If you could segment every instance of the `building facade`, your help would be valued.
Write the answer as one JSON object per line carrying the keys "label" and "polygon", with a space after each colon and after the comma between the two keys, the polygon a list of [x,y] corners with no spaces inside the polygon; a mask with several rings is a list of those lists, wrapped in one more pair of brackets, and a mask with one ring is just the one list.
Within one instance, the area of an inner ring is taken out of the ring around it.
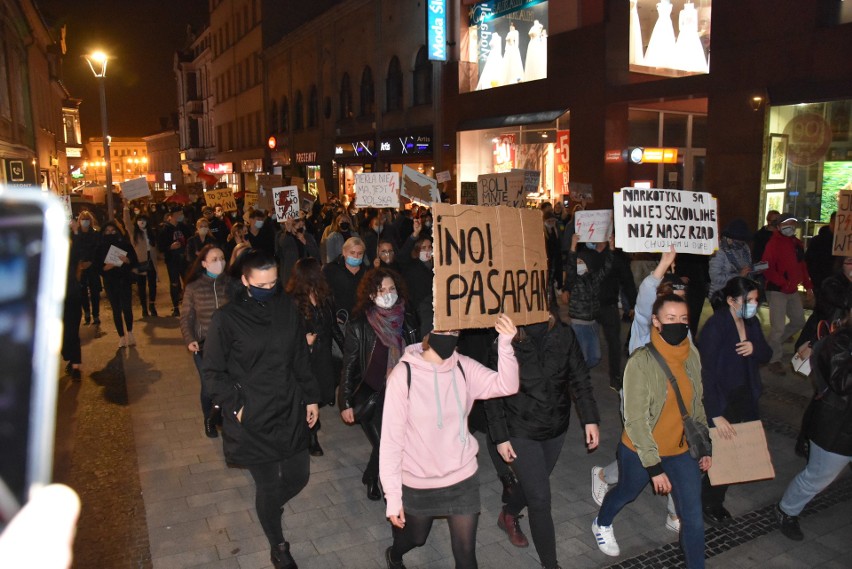
{"label": "building facade", "polygon": [[85,175],[83,171],[83,160],[84,149],[82,137],[79,108],[81,103],[80,99],[68,98],[62,106],[63,136],[68,167],[68,186],[70,190],[83,182]]}
{"label": "building facade", "polygon": [[118,137],[109,137],[111,157],[103,157],[103,137],[90,137],[85,146],[85,159],[83,165],[83,171],[85,175],[85,181],[91,184],[104,185],[106,181],[106,168],[110,167],[112,171],[112,183],[116,184],[142,176],[147,177],[149,160],[146,141],[142,138]]}
{"label": "building facade", "polygon": [[161,192],[177,190],[178,185],[184,184],[180,152],[180,137],[177,130],[166,130],[165,131],[144,137],[147,150],[147,179],[154,192]]}

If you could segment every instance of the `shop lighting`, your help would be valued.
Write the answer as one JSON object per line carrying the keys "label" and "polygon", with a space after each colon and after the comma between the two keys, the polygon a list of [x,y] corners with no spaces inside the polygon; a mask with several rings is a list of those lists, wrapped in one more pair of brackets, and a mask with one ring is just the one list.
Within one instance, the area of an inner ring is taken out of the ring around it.
{"label": "shop lighting", "polygon": [[756,95],[751,98],[751,108],[756,112],[760,110],[763,104],[764,100],[762,96]]}

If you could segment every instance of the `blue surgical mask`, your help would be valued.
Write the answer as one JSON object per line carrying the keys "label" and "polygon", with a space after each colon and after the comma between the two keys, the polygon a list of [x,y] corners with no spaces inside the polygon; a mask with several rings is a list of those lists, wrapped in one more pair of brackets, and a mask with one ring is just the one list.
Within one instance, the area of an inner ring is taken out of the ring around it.
{"label": "blue surgical mask", "polygon": [[742,306],[738,312],[739,316],[744,319],[748,319],[755,316],[758,308],[757,304],[754,304],[749,302]]}
{"label": "blue surgical mask", "polygon": [[254,222],[254,226],[256,229],[260,229],[263,227],[264,223],[264,221],[260,220],[258,220]]}
{"label": "blue surgical mask", "polygon": [[588,249],[592,249],[592,250],[596,249],[597,244],[592,242],[586,242],[586,244],[585,244]]}
{"label": "blue surgical mask", "polygon": [[251,297],[256,300],[260,302],[267,302],[274,296],[275,292],[275,287],[268,289],[249,285],[249,289]]}
{"label": "blue surgical mask", "polygon": [[357,267],[361,265],[363,260],[362,258],[357,258],[353,257],[345,256],[345,260],[346,264],[353,267]]}

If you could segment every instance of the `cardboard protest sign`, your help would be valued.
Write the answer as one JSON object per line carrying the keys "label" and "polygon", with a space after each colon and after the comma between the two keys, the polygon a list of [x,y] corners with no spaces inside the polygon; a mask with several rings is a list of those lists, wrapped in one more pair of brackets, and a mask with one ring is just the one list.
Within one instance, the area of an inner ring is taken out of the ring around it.
{"label": "cardboard protest sign", "polygon": [[295,177],[295,176],[290,178],[290,185],[295,186],[300,190],[304,190],[305,184],[305,179],[300,177]]}
{"label": "cardboard protest sign", "polygon": [[525,174],[523,170],[515,170],[508,172],[478,175],[478,205],[487,206],[506,205],[512,207],[524,207],[526,200],[524,190]]}
{"label": "cardboard protest sign", "polygon": [[835,225],[832,229],[834,233],[834,238],[832,252],[833,256],[852,256],[852,190],[840,190],[838,193],[838,207],[836,215]]}
{"label": "cardboard protest sign", "polygon": [[579,237],[579,242],[591,242],[593,243],[606,242],[612,234],[612,228],[613,210],[577,210],[574,215],[575,232]]}
{"label": "cardboard protest sign", "polygon": [[66,194],[64,195],[60,195],[59,197],[62,202],[66,217],[66,220],[69,222],[73,220],[73,213],[70,200],[70,195]]}
{"label": "cardboard protest sign", "polygon": [[320,178],[316,180],[317,195],[319,199],[321,204],[324,204],[328,202],[328,198],[324,180]]}
{"label": "cardboard protest sign", "polygon": [[228,189],[210,190],[206,191],[204,195],[206,204],[207,206],[211,207],[222,206],[224,212],[237,211],[236,203],[232,189],[226,188]]}
{"label": "cardboard protest sign", "polygon": [[533,170],[523,170],[524,174],[523,191],[525,194],[538,193],[541,176],[541,172]]}
{"label": "cardboard protest sign", "polygon": [[437,181],[408,166],[403,166],[401,195],[416,203],[426,205],[433,202],[440,202],[440,194],[437,187]]}
{"label": "cardboard protest sign", "polygon": [[288,219],[296,219],[299,217],[300,201],[298,188],[295,186],[287,186],[283,187],[277,187],[272,189],[276,217],[279,222],[283,222]]}
{"label": "cardboard protest sign", "polygon": [[83,196],[90,198],[93,203],[98,204],[104,204],[106,200],[105,190],[103,186],[91,186],[83,188]]}
{"label": "cardboard protest sign", "polygon": [[356,206],[360,208],[366,207],[385,208],[399,208],[400,178],[398,172],[373,172],[355,174]]}
{"label": "cardboard protest sign", "polygon": [[121,193],[125,200],[130,201],[140,198],[150,196],[150,191],[146,177],[140,177],[120,183]]}
{"label": "cardboard protest sign", "polygon": [[281,175],[256,175],[257,184],[258,188],[262,188],[270,190],[274,187],[280,187],[284,185],[283,178]]}
{"label": "cardboard protest sign", "polygon": [[775,478],[775,473],[762,424],[760,420],[734,424],[736,435],[731,439],[725,439],[718,435],[716,427],[709,430],[713,448],[712,465],[708,472],[711,485],[729,484],[759,480],[771,479]]}
{"label": "cardboard protest sign", "polygon": [[664,252],[674,245],[676,252],[709,255],[718,249],[717,199],[708,193],[679,190],[659,189],[624,188],[614,194],[613,205],[616,246],[627,252]]}
{"label": "cardboard protest sign", "polygon": [[451,175],[449,171],[446,170],[439,172],[436,174],[436,178],[438,183],[442,183],[451,181]]}
{"label": "cardboard protest sign", "polygon": [[258,203],[259,194],[255,192],[246,192],[244,198],[244,208],[243,206],[244,211],[248,211],[249,209],[254,207]]}
{"label": "cardboard protest sign", "polygon": [[503,207],[455,205],[437,203],[433,205],[434,229],[434,326],[436,330],[451,330],[494,326],[499,313],[507,313],[517,326],[548,320],[548,274],[541,215],[538,210]]}
{"label": "cardboard protest sign", "polygon": [[570,196],[577,201],[584,199],[587,201],[592,201],[593,195],[593,189],[592,184],[575,182],[569,182],[568,184]]}
{"label": "cardboard protest sign", "polygon": [[460,187],[460,203],[467,205],[478,205],[478,182],[461,182]]}

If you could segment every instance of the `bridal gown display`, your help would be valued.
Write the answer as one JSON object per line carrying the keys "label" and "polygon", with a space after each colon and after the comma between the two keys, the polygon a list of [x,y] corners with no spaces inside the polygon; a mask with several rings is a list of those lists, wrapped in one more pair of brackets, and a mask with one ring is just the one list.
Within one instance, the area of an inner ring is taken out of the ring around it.
{"label": "bridal gown display", "polygon": [[524,80],[524,69],[519,47],[519,33],[513,24],[510,24],[510,29],[507,34],[505,40],[505,49],[503,63],[505,70],[504,84],[508,85],[517,83]]}
{"label": "bridal gown display", "polygon": [[629,64],[644,65],[643,45],[640,20],[637,6],[638,0],[630,0],[630,17],[629,40]]}
{"label": "bridal gown display", "polygon": [[652,67],[665,68],[672,68],[674,63],[675,36],[671,17],[672,7],[670,0],[661,0],[657,5],[658,18],[652,33],[650,41],[644,59],[644,65]]}
{"label": "bridal gown display", "polygon": [[547,61],[546,32],[539,21],[535,20],[533,25],[529,31],[530,42],[527,48],[526,56],[524,66],[524,81],[530,81],[547,78]]}
{"label": "bridal gown display", "polygon": [[495,32],[491,36],[489,43],[490,51],[484,66],[477,85],[476,90],[480,90],[487,89],[503,85],[504,75],[502,49],[502,40],[499,34]]}
{"label": "bridal gown display", "polygon": [[704,73],[708,73],[708,65],[703,46],[698,33],[698,13],[693,2],[687,2],[679,14],[679,32],[675,46],[674,55],[674,67],[686,71]]}

